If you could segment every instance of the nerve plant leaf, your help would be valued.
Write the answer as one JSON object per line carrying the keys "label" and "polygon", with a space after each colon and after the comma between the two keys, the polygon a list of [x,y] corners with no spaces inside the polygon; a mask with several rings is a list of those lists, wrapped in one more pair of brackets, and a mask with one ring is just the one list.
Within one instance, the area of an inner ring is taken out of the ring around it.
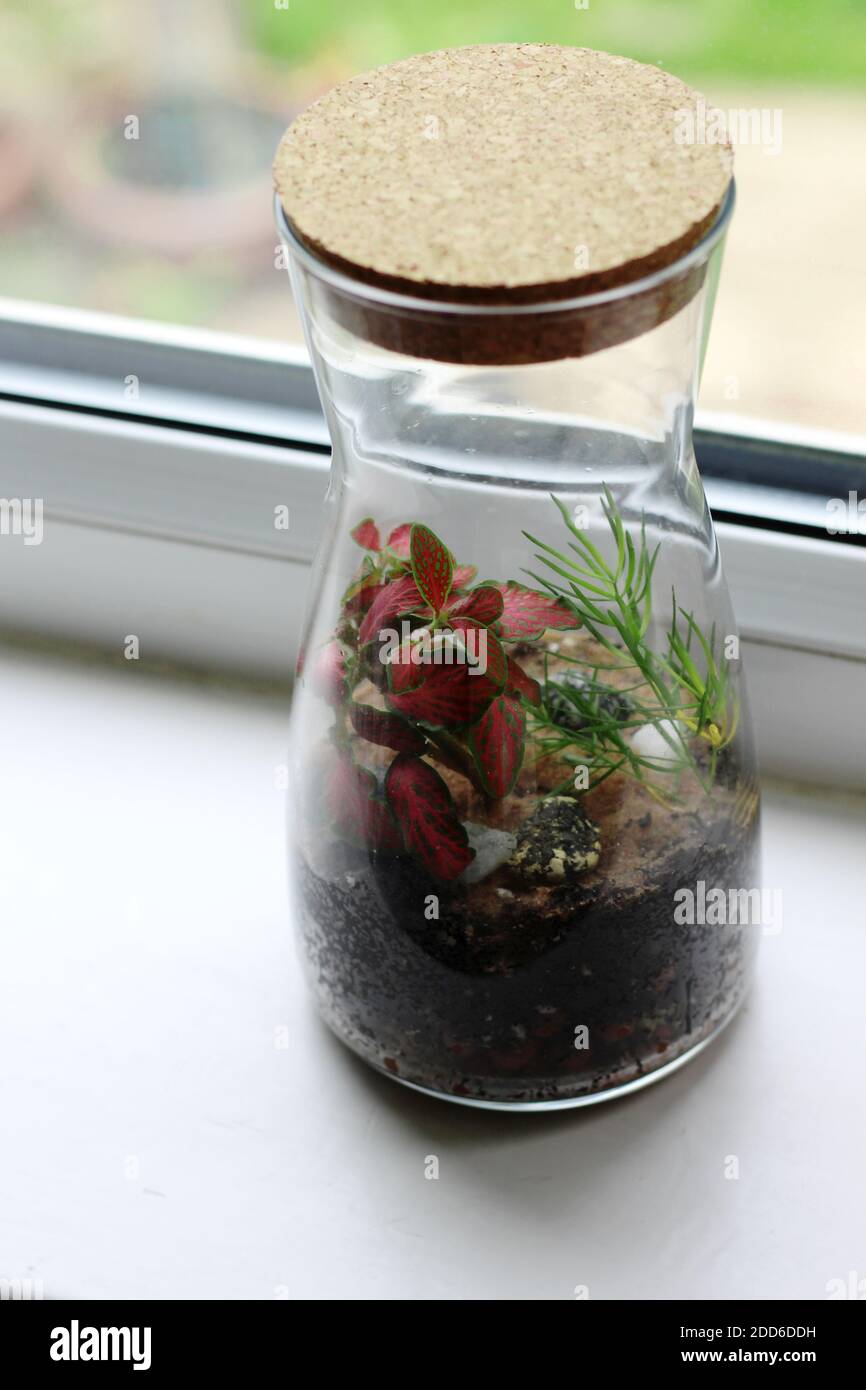
{"label": "nerve plant leaf", "polygon": [[474,723],[501,688],[489,675],[472,675],[467,664],[430,666],[426,668],[422,684],[415,689],[400,693],[391,692],[386,696],[389,707],[406,717],[436,729],[451,729]]}
{"label": "nerve plant leaf", "polygon": [[525,672],[513,658],[509,656],[506,683],[506,693],[520,695],[535,707],[540,706],[542,697],[541,687],[539,682]]}
{"label": "nerve plant leaf", "polygon": [[508,660],[501,642],[494,632],[473,618],[464,616],[453,617],[449,614],[448,625],[460,637],[466,653],[466,660],[475,682],[485,676],[499,692],[505,684]]}
{"label": "nerve plant leaf", "polygon": [[337,829],[350,840],[373,849],[395,852],[402,847],[402,837],[386,803],[381,799],[377,782],[372,773],[356,764],[347,756],[341,755],[334,764],[326,781],[325,796],[327,808]]}
{"label": "nerve plant leaf", "polygon": [[412,525],[410,540],[410,557],[412,570],[418,590],[437,616],[441,612],[452,586],[454,566],[450,552],[430,528],[420,523]]}
{"label": "nerve plant leaf", "polygon": [[412,523],[405,523],[393,529],[386,542],[387,547],[399,558],[408,561],[410,556],[410,539]]}
{"label": "nerve plant leaf", "polygon": [[321,649],[315,661],[312,682],[314,690],[331,705],[339,706],[348,693],[346,678],[345,651],[341,643],[335,639]]}
{"label": "nerve plant leaf", "polygon": [[495,622],[502,613],[504,607],[501,592],[494,586],[485,584],[477,587],[452,602],[449,606],[449,620],[459,616],[469,617],[486,626]]}
{"label": "nerve plant leaf", "polygon": [[357,734],[369,742],[401,752],[422,752],[427,743],[422,734],[401,718],[393,714],[359,702],[353,702],[349,709],[351,722]]}
{"label": "nerve plant leaf", "polygon": [[346,592],[343,598],[343,611],[348,616],[354,616],[365,613],[374,600],[381,585],[381,577],[375,573],[367,573],[353,583]]}
{"label": "nerve plant leaf", "polygon": [[467,833],[458,817],[447,785],[428,763],[408,753],[400,753],[391,764],[385,778],[385,797],[398,824],[406,850],[419,860],[432,876],[445,880],[453,880],[465,869],[474,857],[474,850],[469,847]]}
{"label": "nerve plant leaf", "polygon": [[457,592],[462,590],[475,581],[478,572],[477,566],[471,565],[463,565],[455,567],[453,574],[452,585],[452,592]]}
{"label": "nerve plant leaf", "polygon": [[401,694],[418,688],[425,679],[426,669],[420,661],[412,660],[415,653],[411,641],[404,641],[394,651],[390,652],[382,667],[385,675],[385,681],[379,688],[387,693]]}
{"label": "nerve plant leaf", "polygon": [[363,549],[376,552],[381,551],[381,542],[378,528],[372,518],[368,517],[361,521],[349,534]]}
{"label": "nerve plant leaf", "polygon": [[[514,784],[524,757],[525,706],[541,706],[541,686],[506,654],[502,642],[535,639],[547,629],[579,627],[580,617],[565,597],[528,588],[514,581],[477,584],[477,567],[457,564],[442,540],[424,523],[404,523],[391,529],[383,546],[376,524],[369,517],[356,528],[353,536],[367,551],[361,571],[343,598],[343,624],[336,631],[356,651],[351,666],[351,688],[342,690],[349,720],[358,737],[418,761],[425,753],[455,770],[491,797],[503,796]],[[385,698],[386,710],[350,700],[352,690],[367,678]],[[436,776],[425,762],[418,777]],[[380,814],[364,805],[362,819]]]}
{"label": "nerve plant leaf", "polygon": [[503,694],[494,699],[480,719],[469,732],[468,743],[485,790],[490,797],[499,798],[506,796],[512,789],[522,766],[525,741],[525,714],[518,700],[511,695]]}
{"label": "nerve plant leaf", "polygon": [[363,644],[377,637],[382,630],[393,626],[397,618],[424,604],[413,577],[409,573],[395,580],[390,581],[380,588],[365,616],[359,632],[359,641]]}
{"label": "nerve plant leaf", "polygon": [[499,622],[499,631],[504,641],[536,641],[546,629],[564,630],[580,627],[580,619],[570,605],[560,598],[524,586],[512,580],[492,585],[501,593],[503,601],[503,612]]}

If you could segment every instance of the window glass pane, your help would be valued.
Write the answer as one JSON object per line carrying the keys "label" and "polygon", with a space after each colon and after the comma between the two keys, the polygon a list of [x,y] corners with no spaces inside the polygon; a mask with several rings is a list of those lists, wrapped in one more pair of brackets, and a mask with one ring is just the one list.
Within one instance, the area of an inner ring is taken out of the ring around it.
{"label": "window glass pane", "polygon": [[866,377],[866,290],[862,230],[866,223],[866,0],[524,0],[154,0],[4,0],[0,23],[0,294],[271,338],[297,338],[299,329],[277,257],[270,202],[270,161],[280,132],[296,110],[344,76],[416,51],[477,41],[552,41],[606,48],[665,67],[695,84],[733,121],[739,194],[704,377],[702,406],[794,424],[863,432],[862,382]]}

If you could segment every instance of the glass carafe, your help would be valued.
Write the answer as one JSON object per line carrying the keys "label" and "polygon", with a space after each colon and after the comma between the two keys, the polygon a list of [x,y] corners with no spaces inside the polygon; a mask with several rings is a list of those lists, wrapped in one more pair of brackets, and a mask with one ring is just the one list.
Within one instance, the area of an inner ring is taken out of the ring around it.
{"label": "glass carafe", "polygon": [[311,255],[277,213],[334,449],[324,531],[315,567],[294,704],[291,761],[291,855],[294,908],[311,991],[326,1022],[362,1059],[408,1085],[464,1103],[522,1110],[583,1104],[628,1091],[672,1070],[710,1041],[736,1013],[754,964],[758,870],[758,788],[737,634],[691,440],[694,398],[733,192],[715,224],[688,256],[627,288],[555,304],[503,306],[413,300],[351,279]]}

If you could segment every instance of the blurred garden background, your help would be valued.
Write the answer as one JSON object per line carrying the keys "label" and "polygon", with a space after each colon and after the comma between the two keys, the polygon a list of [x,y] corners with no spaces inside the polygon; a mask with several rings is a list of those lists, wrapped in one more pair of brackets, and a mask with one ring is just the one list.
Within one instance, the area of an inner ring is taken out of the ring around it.
{"label": "blurred garden background", "polygon": [[665,68],[696,84],[717,107],[780,112],[780,148],[744,143],[735,150],[739,203],[729,243],[701,399],[703,407],[792,424],[866,434],[866,264],[866,0],[416,0],[38,0],[0,0],[0,295],[283,341],[300,335],[284,274],[275,267],[276,239],[272,224],[270,164],[279,135],[295,112],[343,77],[414,52],[476,42],[547,41],[606,48]]}

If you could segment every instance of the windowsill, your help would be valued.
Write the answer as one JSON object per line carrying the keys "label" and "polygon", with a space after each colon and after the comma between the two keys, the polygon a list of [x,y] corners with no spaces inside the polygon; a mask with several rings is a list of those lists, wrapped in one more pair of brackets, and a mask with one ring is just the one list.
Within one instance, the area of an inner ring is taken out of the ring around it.
{"label": "windowsill", "polygon": [[[1,806],[7,936],[0,1000],[0,1049],[7,1062],[0,1187],[4,1195],[4,1277],[42,1279],[45,1298],[571,1298],[576,1284],[588,1284],[591,1298],[825,1298],[827,1282],[863,1266],[862,1213],[850,1210],[866,1161],[866,1134],[851,1119],[866,1041],[862,994],[866,941],[861,875],[866,799],[820,794],[772,783],[765,799],[765,884],[784,890],[784,929],[763,941],[757,988],[728,1034],[687,1068],[626,1101],[551,1117],[486,1115],[422,1099],[374,1075],[352,1059],[314,1019],[296,961],[285,897],[283,795],[274,772],[285,759],[287,700],[207,683],[156,679],[140,666],[87,666],[32,652],[3,650],[1,687],[8,741]],[[439,1181],[423,1178],[428,1154],[440,1157]],[[739,1180],[723,1176],[730,1155],[739,1158]],[[274,1045],[284,1025],[289,1046]]]}

